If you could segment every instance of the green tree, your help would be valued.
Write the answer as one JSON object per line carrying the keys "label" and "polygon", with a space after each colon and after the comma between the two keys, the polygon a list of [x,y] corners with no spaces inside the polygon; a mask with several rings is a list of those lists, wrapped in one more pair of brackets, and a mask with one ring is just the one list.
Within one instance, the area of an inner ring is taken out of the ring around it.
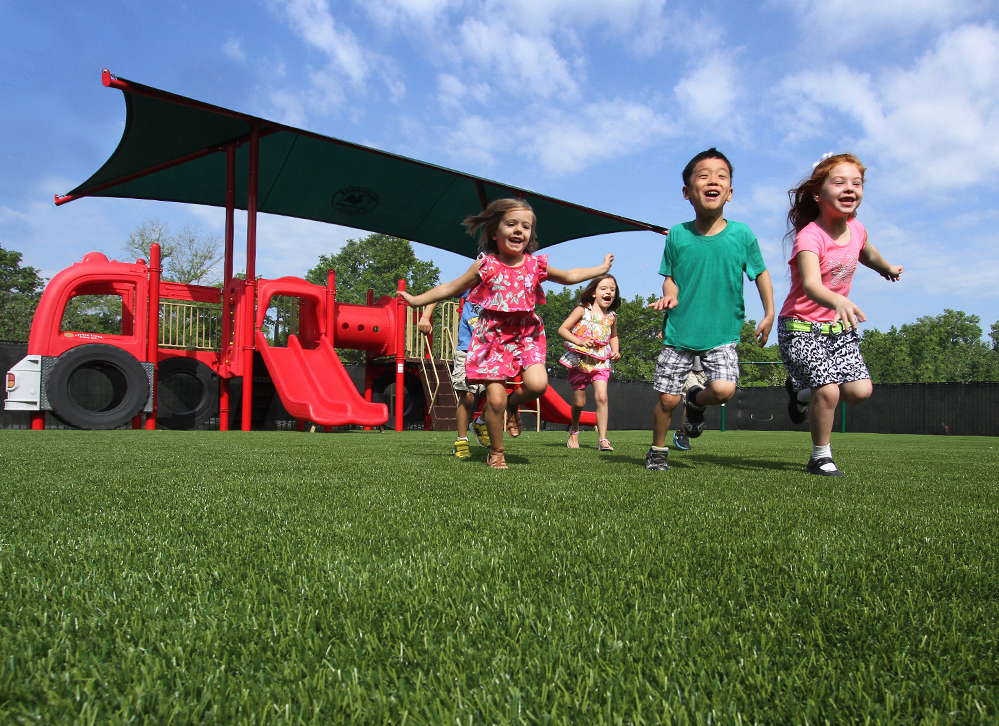
{"label": "green tree", "polygon": [[618,312],[617,328],[622,359],[615,363],[613,376],[614,380],[631,381],[652,381],[658,357],[662,349],[662,340],[660,336],[662,329],[663,313],[647,307],[659,297],[652,295],[645,298],[637,295],[630,301],[623,299]]}
{"label": "green tree", "polygon": [[[785,369],[781,362],[779,346],[773,343],[761,348],[755,336],[757,323],[754,319],[745,320],[740,333],[740,342],[735,346],[740,363],[740,376],[738,384],[743,387],[756,387],[783,386],[786,375]],[[770,340],[776,339],[776,325],[770,333]],[[746,365],[751,362],[760,365]]]}
{"label": "green tree", "polygon": [[163,280],[185,284],[216,285],[221,282],[218,266],[223,258],[222,240],[218,235],[204,233],[196,223],[186,223],[176,235],[171,234],[169,225],[157,219],[151,219],[133,229],[121,250],[132,259],[140,258],[149,260],[151,243],[160,243]]}
{"label": "green tree", "polygon": [[336,273],[336,297],[339,302],[355,304],[366,304],[367,290],[372,288],[376,300],[383,295],[395,296],[399,279],[406,280],[407,290],[413,294],[420,294],[439,284],[439,270],[433,263],[421,260],[417,257],[409,241],[381,234],[371,234],[362,239],[349,239],[336,254],[320,254],[318,264],[307,272],[306,279],[314,284],[325,285],[327,281],[327,271],[332,268]]}
{"label": "green tree", "polygon": [[27,341],[32,321],[44,285],[44,281],[35,267],[21,266],[22,253],[0,248],[0,339]]}
{"label": "green tree", "polygon": [[[406,290],[414,294],[420,294],[438,285],[440,272],[433,263],[422,260],[417,257],[409,241],[382,234],[371,234],[361,239],[349,239],[336,254],[320,254],[318,264],[307,272],[306,279],[314,284],[326,286],[327,280],[327,271],[331,269],[336,272],[336,298],[339,303],[366,304],[368,289],[373,290],[375,301],[384,295],[395,296],[399,279],[406,279]],[[337,349],[344,362],[358,363],[364,360],[364,352],[345,349]],[[439,323],[436,327],[436,335],[440,334]]]}
{"label": "green tree", "polygon": [[876,384],[905,383],[914,381],[912,361],[909,352],[909,343],[904,334],[893,326],[885,334],[876,329],[864,329],[860,344],[860,349],[871,375],[872,382]]}
{"label": "green tree", "polygon": [[900,331],[908,343],[909,354],[912,364],[914,382],[965,382],[987,380],[996,380],[998,371],[994,353],[983,340],[979,317],[959,311],[945,309],[943,314],[934,317],[926,316],[919,318],[916,323],[903,325]]}

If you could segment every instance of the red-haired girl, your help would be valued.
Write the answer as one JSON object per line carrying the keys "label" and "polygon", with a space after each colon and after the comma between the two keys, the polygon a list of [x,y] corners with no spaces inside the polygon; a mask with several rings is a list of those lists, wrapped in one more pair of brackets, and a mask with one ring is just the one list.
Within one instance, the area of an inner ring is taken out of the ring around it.
{"label": "red-haired girl", "polygon": [[778,338],[781,355],[789,375],[785,383],[789,396],[788,413],[795,424],[808,418],[814,450],[805,470],[820,476],[844,476],[833,461],[830,443],[835,408],[840,401],[859,404],[871,396],[872,382],[859,348],[858,322],[865,322],[865,315],[848,297],[858,261],[893,282],[899,279],[903,267],[890,265],[868,240],[866,231],[856,217],[864,192],[865,168],[856,156],[845,154],[826,155],[814,168],[811,176],[789,192],[791,208],[788,214],[788,237],[795,238],[790,259],[791,289],[778,318]]}

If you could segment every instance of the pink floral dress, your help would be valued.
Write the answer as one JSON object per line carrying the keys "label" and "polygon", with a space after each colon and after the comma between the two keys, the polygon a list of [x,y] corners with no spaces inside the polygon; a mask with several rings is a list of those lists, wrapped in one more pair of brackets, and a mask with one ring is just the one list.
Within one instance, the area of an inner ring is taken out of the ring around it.
{"label": "pink floral dress", "polygon": [[547,279],[548,256],[525,254],[523,263],[517,267],[509,267],[490,254],[481,256],[479,272],[480,283],[470,291],[467,299],[483,307],[469,347],[466,362],[466,379],[472,381],[506,381],[532,365],[545,363],[547,347],[543,322],[534,311],[535,304],[544,304],[545,296],[541,283]]}
{"label": "pink floral dress", "polygon": [[612,312],[605,316],[595,311],[590,307],[585,307],[583,316],[571,330],[574,335],[588,341],[595,341],[601,345],[597,348],[581,347],[565,340],[566,353],[561,357],[559,362],[569,368],[588,373],[593,371],[612,368],[610,358],[613,353],[610,339],[616,314]]}

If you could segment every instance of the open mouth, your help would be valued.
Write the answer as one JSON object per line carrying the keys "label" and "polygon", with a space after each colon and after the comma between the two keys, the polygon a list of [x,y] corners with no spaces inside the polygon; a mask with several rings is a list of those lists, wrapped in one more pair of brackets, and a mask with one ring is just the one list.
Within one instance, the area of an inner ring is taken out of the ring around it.
{"label": "open mouth", "polygon": [[720,192],[716,190],[709,190],[705,192],[705,197],[712,199],[716,198],[720,196]]}

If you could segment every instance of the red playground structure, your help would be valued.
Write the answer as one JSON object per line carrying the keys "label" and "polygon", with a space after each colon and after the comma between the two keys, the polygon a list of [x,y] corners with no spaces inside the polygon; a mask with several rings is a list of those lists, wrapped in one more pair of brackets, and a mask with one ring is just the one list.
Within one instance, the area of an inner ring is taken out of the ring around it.
{"label": "red playground structure", "polygon": [[[418,420],[427,428],[453,428],[447,353],[435,357],[432,343],[414,332],[416,315],[397,294],[358,305],[337,302],[334,270],[323,287],[293,276],[272,280],[255,277],[257,211],[328,222],[413,240],[470,257],[476,254],[475,243],[461,232],[460,220],[471,210],[503,196],[525,197],[546,221],[546,245],[590,235],[633,230],[664,232],[663,228],[620,217],[440,167],[257,118],[116,78],[104,69],[103,84],[124,92],[128,117],[118,148],[97,174],[65,196],[56,196],[56,205],[87,196],[116,196],[224,206],[227,214],[222,288],[161,281],[160,248],[153,243],[149,261],[117,262],[95,252],[54,276],[46,287],[34,317],[26,356],[7,373],[5,409],[31,411],[32,429],[43,429],[47,410],[65,424],[84,429],[111,429],[126,425],[183,429],[195,428],[218,415],[220,431],[230,429],[230,419],[245,431],[254,427],[254,389],[268,384],[297,425],[381,427],[391,419],[395,430]],[[121,303],[121,334],[78,332],[65,325],[67,308],[75,299],[91,296]],[[237,208],[247,211],[246,279],[233,276],[234,215]],[[549,388],[538,404],[539,419],[568,424],[570,406]],[[339,358],[337,349],[365,350],[363,396]],[[286,311],[285,332],[267,316],[274,309]],[[457,305],[442,323],[443,337],[455,328]],[[379,400],[391,386],[395,389],[393,411]],[[581,423],[595,425],[595,415],[586,412]],[[89,394],[98,379],[99,395]],[[188,393],[178,397],[176,382]]]}

